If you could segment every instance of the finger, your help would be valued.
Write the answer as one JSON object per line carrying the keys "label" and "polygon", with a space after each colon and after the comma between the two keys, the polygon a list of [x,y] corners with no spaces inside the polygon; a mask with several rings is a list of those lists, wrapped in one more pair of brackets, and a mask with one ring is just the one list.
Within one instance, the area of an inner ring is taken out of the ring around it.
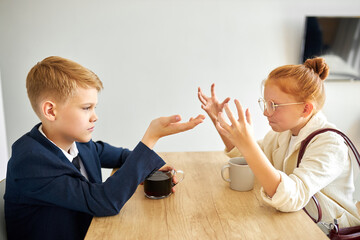
{"label": "finger", "polygon": [[234,116],[227,103],[224,105],[224,107],[225,111],[231,123],[234,125],[238,122],[237,121]]}
{"label": "finger", "polygon": [[198,94],[203,95],[204,95],[200,87],[198,87]]}
{"label": "finger", "polygon": [[211,86],[211,96],[214,97],[215,95],[215,86],[214,82]]}
{"label": "finger", "polygon": [[170,171],[174,169],[173,167],[169,165],[166,165],[162,167],[158,170],[160,171],[167,172],[165,171]]}
{"label": "finger", "polygon": [[227,131],[229,131],[231,127],[230,126],[225,120],[224,114],[220,112],[218,115],[218,121],[220,126]]}
{"label": "finger", "polygon": [[215,123],[216,130],[217,129],[222,135],[223,131],[225,131],[221,126],[219,120]]}
{"label": "finger", "polygon": [[244,122],[244,120],[245,122],[243,109],[240,103],[236,98],[234,101],[237,109],[239,120],[239,122]]}
{"label": "finger", "polygon": [[205,118],[205,116],[201,114],[198,115],[198,116],[194,118],[192,116],[189,121],[190,122],[196,122],[200,121],[200,122],[204,120]]}
{"label": "finger", "polygon": [[166,118],[166,122],[169,124],[174,123],[181,121],[181,116],[179,115],[172,115],[174,116],[164,117]]}
{"label": "finger", "polygon": [[172,182],[175,184],[179,183],[178,182],[176,175],[174,175],[172,179]]}
{"label": "finger", "polygon": [[204,120],[206,118],[205,115],[200,114],[194,119],[197,120],[197,119]]}
{"label": "finger", "polygon": [[245,116],[246,114],[246,119],[249,125],[252,125],[252,120],[251,115],[249,109],[246,109]]}
{"label": "finger", "polygon": [[[176,179],[176,175],[175,174],[172,178],[172,181],[174,185],[172,188],[172,189],[173,194],[176,190],[175,187],[178,182],[177,177]],[[175,168],[174,170],[176,171]]]}
{"label": "finger", "polygon": [[198,92],[198,98],[202,104],[206,105],[207,101],[201,94],[201,92]]}
{"label": "finger", "polygon": [[228,103],[230,101],[230,97],[226,98],[221,104],[223,107],[224,105],[224,104]]}
{"label": "finger", "polygon": [[202,123],[205,118],[205,116],[203,115],[199,115],[195,118],[191,118],[189,122],[187,123],[183,123],[185,124],[184,128],[185,126],[185,130],[189,130],[193,128],[199,124]]}
{"label": "finger", "polygon": [[203,95],[203,91],[202,93],[200,86],[198,89],[198,95],[200,100],[200,96],[206,103],[208,99],[208,98],[204,93]]}
{"label": "finger", "polygon": [[206,118],[205,115],[199,114],[197,117],[192,119],[192,122],[198,123],[196,125],[199,123],[204,122],[202,121]]}
{"label": "finger", "polygon": [[182,123],[174,123],[174,126],[172,127],[176,128],[176,132],[181,132],[186,131],[192,129],[199,124],[202,123],[205,118],[205,116],[203,115],[198,115],[197,117],[188,122]]}
{"label": "finger", "polygon": [[217,121],[215,125],[216,128],[220,134],[228,138],[229,138],[229,134],[230,135],[228,131],[227,131],[221,126],[219,121]]}

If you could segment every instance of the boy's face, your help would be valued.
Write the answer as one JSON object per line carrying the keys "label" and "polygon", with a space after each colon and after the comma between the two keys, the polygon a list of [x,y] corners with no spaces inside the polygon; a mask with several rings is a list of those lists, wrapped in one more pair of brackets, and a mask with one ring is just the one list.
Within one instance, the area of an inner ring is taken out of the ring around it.
{"label": "boy's face", "polygon": [[55,142],[57,145],[64,146],[71,145],[74,141],[81,142],[87,142],[91,140],[91,136],[94,129],[94,124],[97,120],[97,116],[95,113],[95,108],[97,104],[98,98],[98,91],[94,88],[84,89],[86,88],[78,88],[77,94],[64,103],[56,106],[56,119],[54,122],[56,131]]}

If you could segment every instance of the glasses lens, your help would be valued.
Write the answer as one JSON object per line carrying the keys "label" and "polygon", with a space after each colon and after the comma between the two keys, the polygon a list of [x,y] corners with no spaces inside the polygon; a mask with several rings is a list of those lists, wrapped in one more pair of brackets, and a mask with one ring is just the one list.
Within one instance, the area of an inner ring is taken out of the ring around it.
{"label": "glasses lens", "polygon": [[258,102],[259,106],[262,112],[262,114],[265,110],[265,108],[266,108],[264,99],[260,98],[259,97]]}
{"label": "glasses lens", "polygon": [[272,101],[268,101],[266,102],[263,98],[259,98],[258,102],[259,104],[259,106],[263,114],[266,110],[268,115],[272,115],[273,114],[275,110],[274,103]]}
{"label": "glasses lens", "polygon": [[267,101],[266,104],[266,108],[269,115],[272,115],[273,114],[275,110],[274,103],[271,101]]}

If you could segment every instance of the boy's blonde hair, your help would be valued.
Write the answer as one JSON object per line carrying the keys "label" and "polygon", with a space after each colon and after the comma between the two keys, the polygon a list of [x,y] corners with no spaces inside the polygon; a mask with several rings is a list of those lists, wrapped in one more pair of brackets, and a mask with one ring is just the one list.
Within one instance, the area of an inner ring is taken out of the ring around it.
{"label": "boy's blonde hair", "polygon": [[39,117],[40,112],[39,103],[45,98],[50,97],[60,102],[64,102],[75,94],[78,87],[87,88],[95,88],[98,92],[103,88],[103,84],[95,73],[75,62],[67,59],[56,56],[51,56],[37,63],[30,71],[27,76],[26,83],[27,93],[33,109]]}
{"label": "boy's blonde hair", "polygon": [[324,85],[324,81],[327,77],[329,73],[329,68],[324,59],[325,58],[315,58],[306,60],[304,64],[294,65],[287,65],[279,67],[273,70],[265,81],[264,86],[266,87],[267,84],[275,84],[284,92],[292,95],[300,102],[306,102],[310,101],[314,103],[314,107],[315,113],[322,109],[326,98]]}

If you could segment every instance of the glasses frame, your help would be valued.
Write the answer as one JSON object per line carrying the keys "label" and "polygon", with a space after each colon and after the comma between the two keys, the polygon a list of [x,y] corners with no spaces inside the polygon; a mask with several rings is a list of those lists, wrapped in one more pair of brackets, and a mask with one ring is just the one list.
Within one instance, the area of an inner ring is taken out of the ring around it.
{"label": "glasses frame", "polygon": [[[297,105],[304,104],[305,102],[287,103],[280,104],[276,104],[271,100],[266,102],[264,98],[259,98],[258,101],[259,106],[262,111],[263,112],[267,111],[269,115],[273,115],[277,108],[277,107],[293,105]],[[268,106],[268,102],[269,103],[271,104],[271,108],[269,112]]]}

